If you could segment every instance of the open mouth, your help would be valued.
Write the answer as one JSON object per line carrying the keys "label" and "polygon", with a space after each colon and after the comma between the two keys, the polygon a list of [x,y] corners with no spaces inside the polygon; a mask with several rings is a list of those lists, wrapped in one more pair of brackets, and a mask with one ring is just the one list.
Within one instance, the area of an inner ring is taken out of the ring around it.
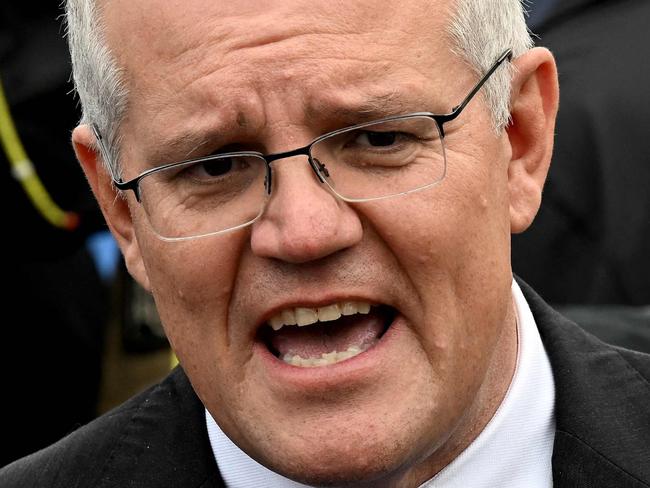
{"label": "open mouth", "polygon": [[272,354],[286,363],[294,366],[306,368],[332,365],[354,357],[371,348],[379,342],[396,317],[396,310],[386,305],[376,305],[362,301],[347,301],[316,308],[297,307],[285,309],[270,318],[260,331],[260,338]]}

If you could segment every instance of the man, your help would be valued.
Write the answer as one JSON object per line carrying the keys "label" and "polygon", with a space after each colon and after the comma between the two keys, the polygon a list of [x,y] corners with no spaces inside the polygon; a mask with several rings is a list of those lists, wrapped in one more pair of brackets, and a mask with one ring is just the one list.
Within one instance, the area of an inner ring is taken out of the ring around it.
{"label": "man", "polygon": [[603,346],[547,308],[530,289],[513,283],[509,257],[510,232],[523,232],[536,214],[551,152],[558,91],[553,57],[545,49],[531,49],[519,1],[437,0],[377,4],[373,2],[216,2],[201,0],[157,3],[155,11],[142,1],[109,0],[92,13],[90,1],[68,2],[69,32],[84,119],[73,135],[74,147],[134,277],[154,294],[166,331],[182,366],[165,382],[43,452],[7,468],[0,479],[7,486],[297,486],[295,482],[315,486],[648,486],[648,358]]}

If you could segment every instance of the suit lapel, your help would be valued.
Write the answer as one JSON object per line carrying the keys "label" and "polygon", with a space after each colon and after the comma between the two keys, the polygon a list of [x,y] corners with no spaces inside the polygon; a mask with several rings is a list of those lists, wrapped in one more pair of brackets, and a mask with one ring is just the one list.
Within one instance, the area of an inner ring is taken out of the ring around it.
{"label": "suit lapel", "polygon": [[533,313],[552,366],[556,388],[556,435],[553,458],[554,487],[645,487],[650,477],[650,462],[640,463],[641,459],[650,460],[650,388],[647,380],[631,363],[641,355],[606,345],[584,331],[546,305],[525,283],[519,282]]}

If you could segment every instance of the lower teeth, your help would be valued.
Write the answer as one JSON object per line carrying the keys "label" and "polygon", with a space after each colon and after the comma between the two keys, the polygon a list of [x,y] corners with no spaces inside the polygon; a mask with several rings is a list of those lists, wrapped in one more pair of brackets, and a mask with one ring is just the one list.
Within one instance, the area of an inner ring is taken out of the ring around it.
{"label": "lower teeth", "polygon": [[327,353],[323,353],[320,358],[303,358],[298,355],[285,354],[282,358],[283,361],[294,366],[307,368],[314,367],[320,367],[335,364],[358,355],[366,350],[370,346],[352,346],[345,351],[340,352],[334,351]]}

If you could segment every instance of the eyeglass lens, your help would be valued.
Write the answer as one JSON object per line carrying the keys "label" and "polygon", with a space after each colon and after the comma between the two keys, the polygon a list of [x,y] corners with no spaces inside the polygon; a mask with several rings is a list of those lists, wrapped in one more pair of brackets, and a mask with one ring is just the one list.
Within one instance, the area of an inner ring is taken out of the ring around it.
{"label": "eyeglass lens", "polygon": [[[319,174],[334,193],[346,201],[363,201],[380,199],[426,188],[440,181],[445,176],[445,158],[444,147],[437,123],[429,116],[409,116],[338,131],[320,138],[312,144],[310,154]],[[267,169],[265,159],[260,155],[224,155],[200,160],[150,173],[140,181],[141,200],[152,227],[162,238],[179,239],[213,234],[249,224],[261,214],[268,197],[265,188]]]}

